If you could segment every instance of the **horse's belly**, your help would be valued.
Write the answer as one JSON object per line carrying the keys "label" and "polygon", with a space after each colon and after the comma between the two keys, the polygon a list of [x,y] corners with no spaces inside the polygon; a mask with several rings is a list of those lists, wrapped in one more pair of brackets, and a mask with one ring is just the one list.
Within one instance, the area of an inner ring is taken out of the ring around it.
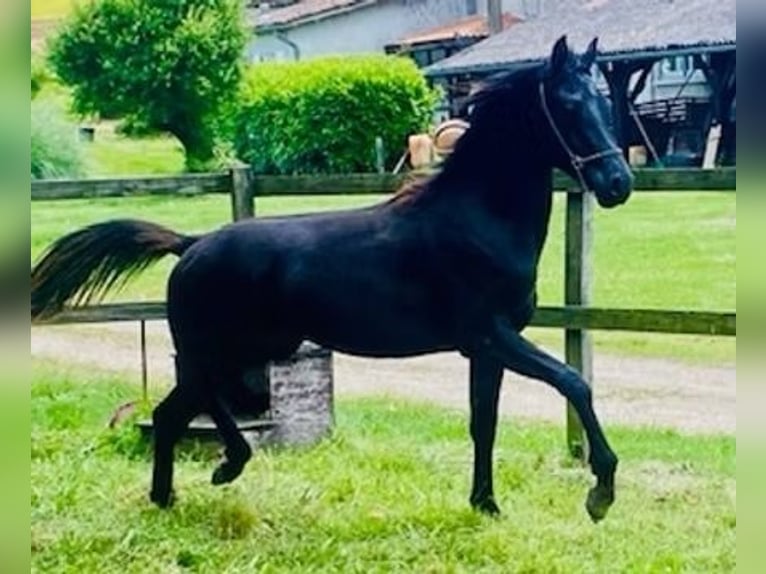
{"label": "horse's belly", "polygon": [[419,313],[409,313],[390,308],[386,309],[379,308],[369,312],[349,313],[345,311],[336,313],[326,309],[322,317],[316,317],[307,321],[305,334],[307,338],[325,347],[353,355],[383,357],[410,356],[451,349],[454,345],[449,330]]}
{"label": "horse's belly", "polygon": [[345,340],[338,338],[316,336],[310,336],[310,340],[323,347],[346,354],[365,357],[406,357],[422,355],[437,352],[454,350],[454,345],[446,342],[434,339],[428,340],[424,339],[419,341],[411,340],[404,341],[391,339],[387,340],[380,338],[359,338],[355,340]]}

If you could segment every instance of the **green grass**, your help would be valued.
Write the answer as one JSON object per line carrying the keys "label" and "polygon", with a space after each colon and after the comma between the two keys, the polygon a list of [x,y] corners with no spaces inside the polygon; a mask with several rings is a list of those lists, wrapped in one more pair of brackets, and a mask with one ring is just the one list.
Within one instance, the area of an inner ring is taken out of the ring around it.
{"label": "green grass", "polygon": [[185,166],[183,148],[174,137],[167,135],[157,135],[142,137],[126,137],[116,132],[117,122],[111,121],[92,122],[81,118],[72,112],[71,91],[53,80],[45,83],[35,101],[48,103],[68,112],[70,122],[76,125],[89,125],[95,127],[95,136],[92,142],[82,141],[78,143],[80,152],[84,159],[84,169],[88,177],[96,177],[165,174],[183,173]]}
{"label": "green grass", "polygon": [[164,135],[136,138],[128,138],[114,132],[114,124],[102,123],[97,126],[94,142],[83,143],[83,151],[87,159],[88,174],[93,177],[104,176],[168,174],[184,172],[184,155],[182,146],[174,137]]}
{"label": "green grass", "polygon": [[[611,211],[597,210],[595,226],[594,305],[628,308],[661,308],[731,310],[736,308],[736,262],[735,258],[736,198],[733,194],[698,193],[670,194],[637,194],[625,206]],[[139,217],[159,222],[184,232],[201,232],[216,228],[230,219],[230,203],[224,195],[186,198],[145,197],[32,203],[32,259],[54,239],[80,226],[114,217]],[[703,337],[601,332],[595,335],[597,350],[639,356],[668,357],[708,364],[734,364],[736,352],[736,339]],[[540,304],[560,304],[563,300],[563,197],[558,196],[540,272]],[[382,200],[381,196],[266,198],[257,201],[257,213],[262,216],[360,206]],[[149,300],[163,298],[166,277],[175,259],[169,257],[142,275],[111,300]],[[559,331],[534,329],[532,333],[537,342],[556,348],[562,337]]]}
{"label": "green grass", "polygon": [[667,572],[733,572],[736,566],[736,517],[735,438],[719,436],[691,437],[661,430],[607,429],[620,458],[616,504],[604,523],[591,525],[581,504],[591,481],[588,472],[566,459],[561,426],[525,423],[501,424],[496,452],[496,492],[505,514],[499,519],[484,518],[468,509],[471,450],[464,414],[382,398],[339,402],[335,435],[312,448],[259,450],[237,483],[219,489],[207,483],[216,459],[208,448],[185,447],[178,458],[176,484],[179,500],[171,511],[160,511],[147,502],[151,453],[128,421],[113,431],[104,426],[114,407],[137,396],[137,389],[112,376],[37,362],[32,384],[31,520],[32,572],[173,572]]}

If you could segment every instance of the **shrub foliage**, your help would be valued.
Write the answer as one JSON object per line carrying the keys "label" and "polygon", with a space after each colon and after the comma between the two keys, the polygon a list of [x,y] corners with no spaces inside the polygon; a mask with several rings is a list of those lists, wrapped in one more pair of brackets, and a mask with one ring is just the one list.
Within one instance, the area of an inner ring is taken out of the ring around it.
{"label": "shrub foliage", "polygon": [[248,69],[244,83],[241,106],[236,119],[235,149],[241,160],[249,162],[258,173],[277,174],[364,172],[373,170],[375,165],[375,137],[383,138],[387,167],[391,167],[405,149],[407,136],[428,127],[436,97],[415,65],[408,59],[390,56],[322,57],[300,62],[257,64]]}
{"label": "shrub foliage", "polygon": [[67,121],[62,111],[51,102],[47,101],[33,100],[31,106],[31,178],[36,179],[75,177],[83,175],[83,161],[80,144],[77,138],[76,126]]}
{"label": "shrub foliage", "polygon": [[49,71],[46,67],[45,63],[42,59],[33,57],[31,63],[31,98],[34,99],[39,93],[43,89],[44,85],[51,80]]}

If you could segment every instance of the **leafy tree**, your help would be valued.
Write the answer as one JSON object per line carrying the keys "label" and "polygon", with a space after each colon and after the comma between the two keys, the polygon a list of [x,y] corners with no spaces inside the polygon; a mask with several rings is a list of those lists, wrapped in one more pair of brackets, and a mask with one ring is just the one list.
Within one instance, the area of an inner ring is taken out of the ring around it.
{"label": "leafy tree", "polygon": [[72,87],[75,111],[84,114],[96,113],[104,117],[128,117],[132,122],[173,134],[184,146],[188,170],[203,169],[213,158],[216,137],[222,128],[222,118],[230,116],[226,109],[235,103],[241,75],[241,60],[248,34],[244,26],[240,0],[92,0],[78,5],[50,46],[50,60],[59,78]]}

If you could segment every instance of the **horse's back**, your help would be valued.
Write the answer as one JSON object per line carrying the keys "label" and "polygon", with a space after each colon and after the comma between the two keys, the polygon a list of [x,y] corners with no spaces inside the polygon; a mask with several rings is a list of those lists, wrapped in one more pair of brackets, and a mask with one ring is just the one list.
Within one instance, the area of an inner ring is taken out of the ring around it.
{"label": "horse's back", "polygon": [[185,253],[172,272],[168,288],[168,315],[177,346],[193,345],[196,352],[209,347],[238,346],[234,339],[277,342],[282,348],[305,338],[316,340],[320,344],[353,352],[356,346],[363,354],[412,354],[444,343],[432,334],[436,314],[432,309],[427,281],[417,277],[427,267],[415,226],[404,224],[384,210],[355,210],[346,212],[254,220],[232,224],[202,238]]}

